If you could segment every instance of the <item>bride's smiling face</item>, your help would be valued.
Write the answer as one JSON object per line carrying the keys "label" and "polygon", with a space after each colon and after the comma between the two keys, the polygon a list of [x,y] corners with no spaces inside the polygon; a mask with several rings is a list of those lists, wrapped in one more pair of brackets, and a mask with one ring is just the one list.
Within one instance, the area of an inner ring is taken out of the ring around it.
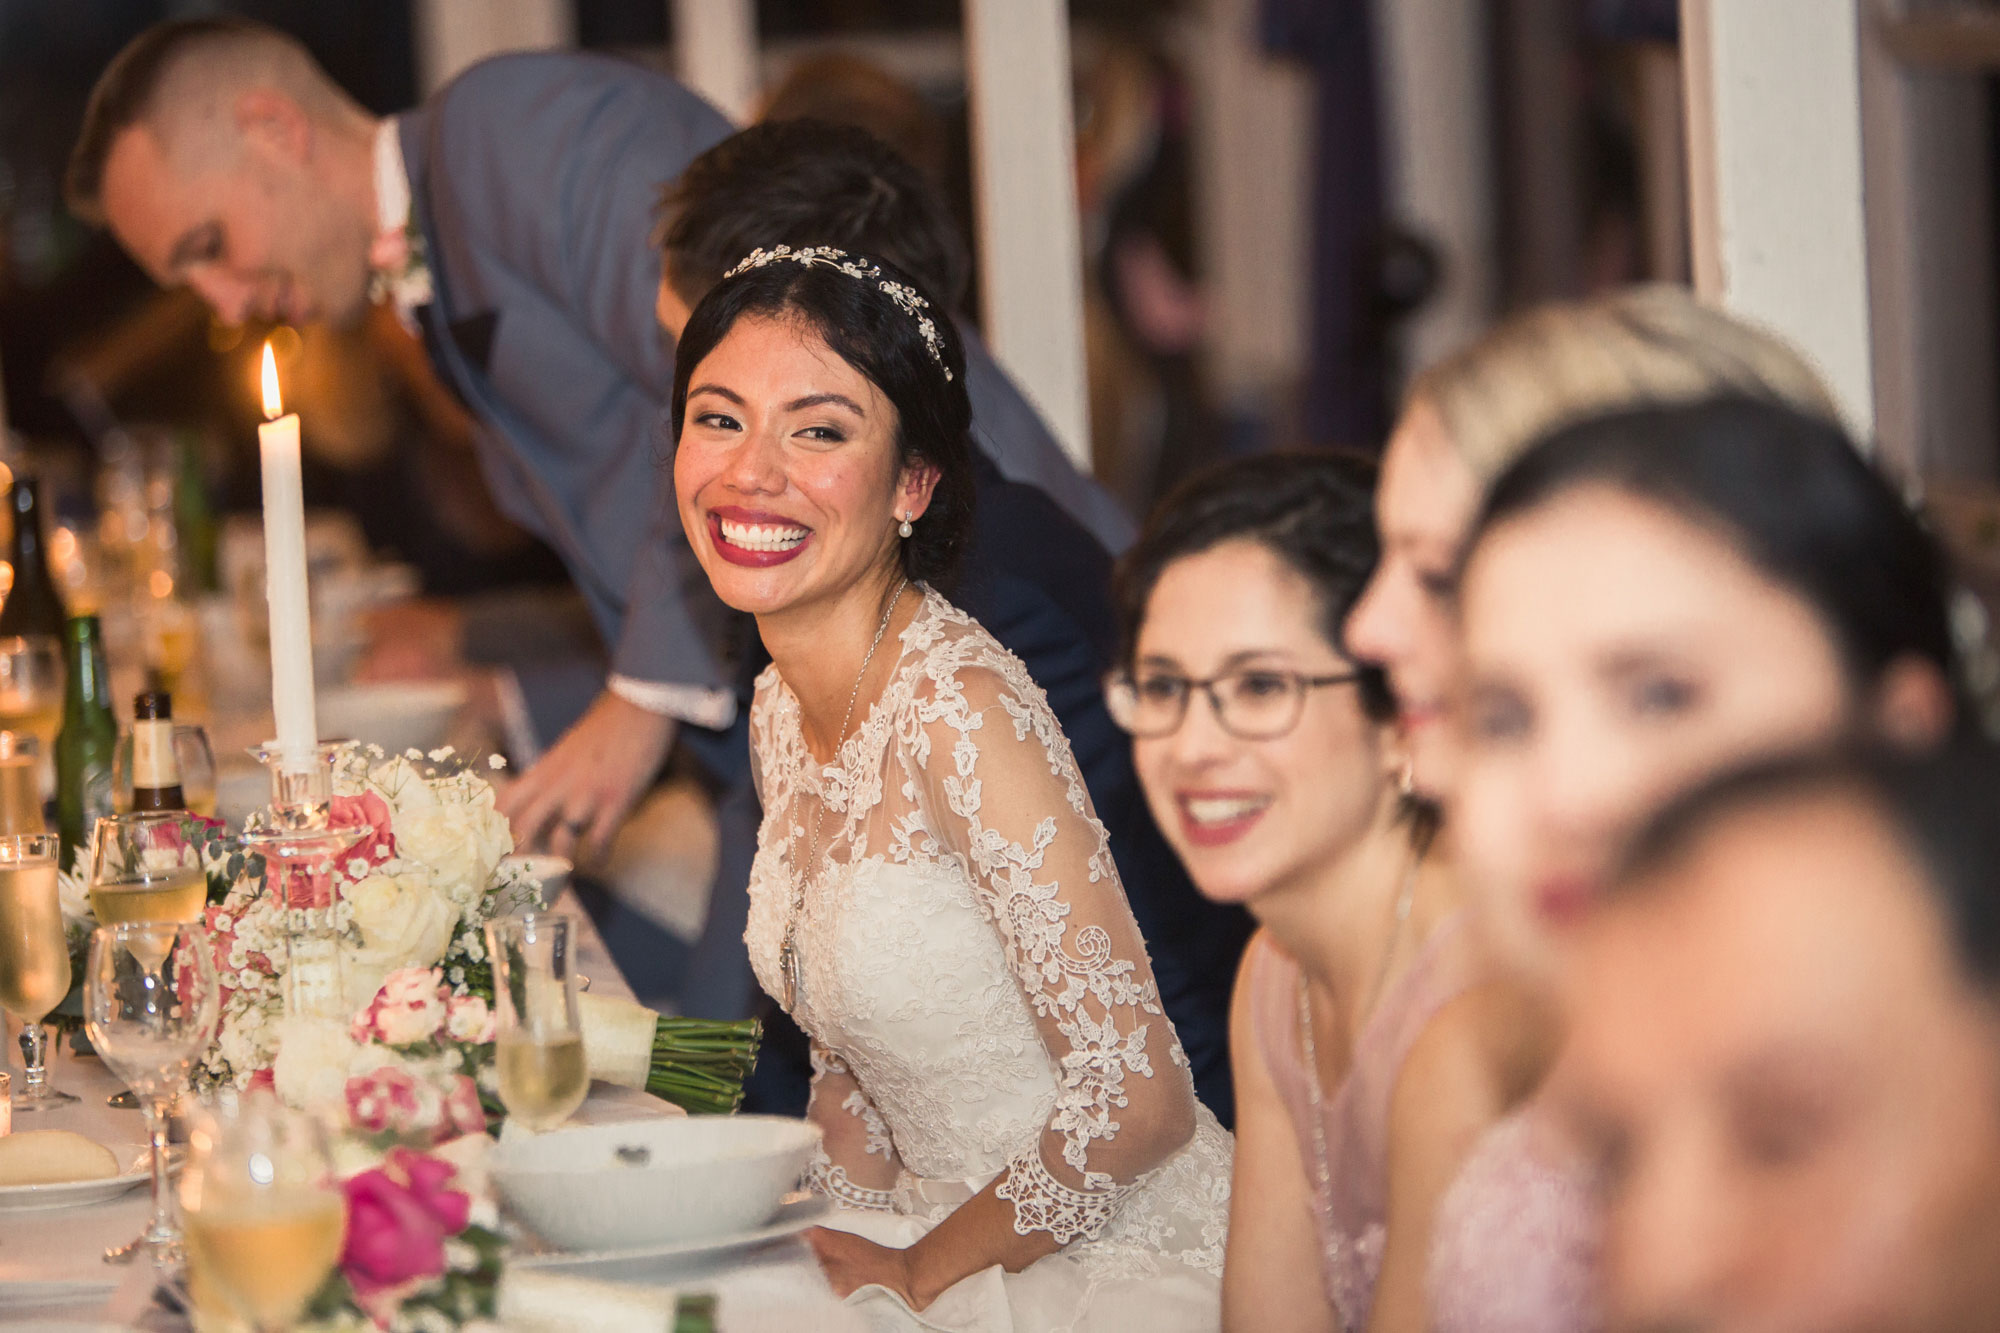
{"label": "bride's smiling face", "polygon": [[891,578],[897,561],[897,524],[924,513],[937,474],[929,468],[904,466],[899,456],[896,407],[871,381],[836,353],[803,321],[746,314],[692,371],[674,467],[678,510],[690,543],[721,600],[735,609],[762,616],[837,599],[851,589]]}

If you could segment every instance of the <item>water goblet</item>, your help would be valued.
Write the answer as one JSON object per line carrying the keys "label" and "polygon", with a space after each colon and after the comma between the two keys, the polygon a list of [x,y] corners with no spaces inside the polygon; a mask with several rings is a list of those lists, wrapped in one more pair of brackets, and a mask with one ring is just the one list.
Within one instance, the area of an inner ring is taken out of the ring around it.
{"label": "water goblet", "polygon": [[227,1096],[197,1120],[189,1139],[189,1157],[179,1181],[190,1296],[202,1316],[241,1320],[259,1333],[273,1333],[295,1325],[340,1258],[345,1237],[346,1207],[320,1123],[285,1107],[268,1090],[257,1089],[244,1096]]}
{"label": "water goblet", "polygon": [[153,1209],[149,1227],[132,1243],[106,1251],[106,1261],[122,1263],[141,1251],[151,1252],[159,1263],[178,1262],[182,1238],[173,1216],[167,1178],[169,1108],[215,1035],[219,1012],[219,992],[210,935],[198,924],[168,921],[129,921],[97,928],[92,934],[83,995],[86,1032],[104,1061],[142,1100],[149,1129]]}
{"label": "water goblet", "polygon": [[496,995],[496,1066],[499,1096],[511,1119],[535,1131],[553,1129],[567,1120],[583,1102],[589,1083],[577,997],[573,923],[565,916],[532,913],[489,921],[486,930]]}

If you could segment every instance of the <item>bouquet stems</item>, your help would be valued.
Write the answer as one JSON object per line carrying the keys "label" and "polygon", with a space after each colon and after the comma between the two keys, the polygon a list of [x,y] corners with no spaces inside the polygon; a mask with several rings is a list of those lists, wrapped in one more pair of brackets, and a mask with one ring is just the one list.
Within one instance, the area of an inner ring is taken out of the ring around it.
{"label": "bouquet stems", "polygon": [[646,1090],[695,1114],[728,1114],[741,1106],[744,1081],[754,1067],[762,1034],[759,1020],[724,1021],[660,1017],[655,1029]]}

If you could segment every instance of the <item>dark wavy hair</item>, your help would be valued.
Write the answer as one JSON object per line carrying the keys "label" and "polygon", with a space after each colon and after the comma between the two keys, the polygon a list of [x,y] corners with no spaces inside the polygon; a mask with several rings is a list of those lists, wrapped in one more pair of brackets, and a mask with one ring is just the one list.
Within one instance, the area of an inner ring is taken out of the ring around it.
{"label": "dark wavy hair", "polygon": [[1560,429],[1538,441],[1495,479],[1463,550],[1461,570],[1494,529],[1587,486],[1605,487],[1649,503],[1718,535],[1754,568],[1813,607],[1831,637],[1853,684],[1865,690],[1897,659],[1913,657],[1933,664],[1950,685],[1960,730],[1973,722],[1951,624],[1952,580],[1948,558],[1893,485],[1874,468],[1837,424],[1777,403],[1746,397],[1722,397],[1684,405],[1648,407],[1597,417]]}
{"label": "dark wavy hair", "polygon": [[[1238,538],[1259,542],[1309,582],[1318,601],[1320,634],[1345,655],[1343,625],[1373,572],[1380,552],[1372,512],[1376,467],[1358,453],[1267,453],[1223,463],[1189,476],[1156,507],[1137,540],[1119,561],[1113,583],[1120,636],[1120,666],[1131,670],[1151,594],[1168,565]],[[1359,696],[1366,714],[1378,722],[1394,718],[1396,705],[1380,668],[1360,663]]]}
{"label": "dark wavy hair", "polygon": [[1967,738],[1934,755],[1915,757],[1883,751],[1817,753],[1783,756],[1726,773],[1676,799],[1656,814],[1631,842],[1611,891],[1616,896],[1642,895],[1655,888],[1660,875],[1686,860],[1713,832],[1736,817],[1831,798],[1852,800],[1881,818],[1920,874],[1952,938],[1957,957],[1968,979],[1989,993],[2000,992],[2000,754],[1990,742]]}
{"label": "dark wavy hair", "polygon": [[[939,475],[931,503],[899,550],[902,572],[913,581],[946,588],[956,572],[971,527],[975,483],[963,346],[950,320],[933,301],[929,313],[944,365],[935,360],[914,316],[894,303],[874,279],[861,279],[821,264],[786,260],[747,270],[712,287],[695,307],[676,347],[670,428],[677,446],[683,433],[690,376],[742,317],[757,316],[793,321],[808,329],[888,398],[896,411],[896,445],[903,465],[929,464]],[[885,278],[924,293],[913,278],[887,262],[875,261]]]}
{"label": "dark wavy hair", "polygon": [[663,271],[683,301],[695,302],[750,250],[812,236],[814,242],[868,255],[914,275],[919,286],[945,303],[934,307],[934,320],[957,307],[966,291],[970,264],[951,212],[920,171],[880,139],[858,127],[803,119],[760,123],[724,139],[693,160],[662,190],[655,240],[662,252]]}

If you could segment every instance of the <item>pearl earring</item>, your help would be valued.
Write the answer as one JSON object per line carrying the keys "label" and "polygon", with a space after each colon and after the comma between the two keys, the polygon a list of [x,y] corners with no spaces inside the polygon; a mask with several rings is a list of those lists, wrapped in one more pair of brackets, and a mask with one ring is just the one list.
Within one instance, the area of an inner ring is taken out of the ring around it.
{"label": "pearl earring", "polygon": [[900,523],[898,530],[899,536],[906,539],[912,535],[913,529],[912,524],[909,518],[905,516]]}

